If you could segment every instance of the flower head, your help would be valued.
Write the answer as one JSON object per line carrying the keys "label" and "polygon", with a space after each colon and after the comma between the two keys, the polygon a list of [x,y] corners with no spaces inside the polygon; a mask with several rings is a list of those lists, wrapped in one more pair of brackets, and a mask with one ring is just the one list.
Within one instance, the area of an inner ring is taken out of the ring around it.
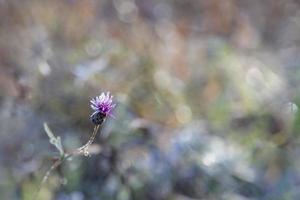
{"label": "flower head", "polygon": [[102,91],[101,95],[94,98],[90,101],[91,103],[91,107],[94,111],[94,112],[91,116],[92,121],[96,124],[101,124],[106,116],[113,116],[111,113],[116,104],[114,104],[112,99],[113,97],[113,95],[112,97],[108,91],[106,94],[103,92]]}

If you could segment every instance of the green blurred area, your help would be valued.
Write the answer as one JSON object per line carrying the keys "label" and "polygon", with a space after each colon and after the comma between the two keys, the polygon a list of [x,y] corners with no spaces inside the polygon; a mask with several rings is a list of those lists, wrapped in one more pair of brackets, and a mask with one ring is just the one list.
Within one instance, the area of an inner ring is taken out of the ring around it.
{"label": "green blurred area", "polygon": [[58,154],[50,143],[43,129],[43,123],[47,122],[56,136],[60,136],[65,150],[71,150],[84,144],[92,133],[93,125],[89,119],[91,112],[89,100],[102,92],[111,91],[118,105],[114,111],[115,119],[109,118],[105,123],[93,146],[96,153],[89,157],[79,156],[66,162],[53,172],[39,193],[38,199],[73,200],[93,199],[118,200],[148,199],[153,200],[189,200],[193,199],[218,200],[261,200],[300,200],[298,186],[300,182],[299,165],[300,155],[299,142],[300,116],[298,110],[299,101],[300,51],[300,4],[294,0],[229,0],[225,1],[213,0],[102,0],[55,0],[49,1],[27,0],[0,0],[0,199],[32,199],[45,173]]}

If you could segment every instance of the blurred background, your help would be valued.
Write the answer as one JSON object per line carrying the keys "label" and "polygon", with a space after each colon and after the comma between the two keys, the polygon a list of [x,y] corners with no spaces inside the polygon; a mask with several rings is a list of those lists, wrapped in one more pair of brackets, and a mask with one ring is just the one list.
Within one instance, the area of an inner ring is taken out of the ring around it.
{"label": "blurred background", "polygon": [[65,163],[55,170],[41,190],[37,199],[46,200],[189,200],[197,199],[214,200],[300,200],[300,116],[298,110],[300,86],[300,4],[298,0],[135,0],[53,0],[49,1],[31,0],[0,0],[0,200],[31,200],[40,183],[43,176],[58,154],[57,150],[51,145],[43,128],[43,122],[47,122],[55,135],[60,136],[65,149],[70,150],[78,147],[87,141],[93,129],[89,117],[92,111],[89,105],[89,99],[110,90],[118,104],[114,112],[115,119],[109,118],[105,123],[93,146],[94,154],[90,157],[77,157]]}

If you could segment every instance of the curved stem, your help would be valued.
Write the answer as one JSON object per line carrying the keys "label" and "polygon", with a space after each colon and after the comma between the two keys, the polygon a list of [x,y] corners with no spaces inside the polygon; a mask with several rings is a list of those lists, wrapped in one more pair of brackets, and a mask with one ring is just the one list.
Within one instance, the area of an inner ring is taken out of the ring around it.
{"label": "curved stem", "polygon": [[68,154],[67,155],[64,151],[64,156],[63,156],[54,162],[44,175],[42,180],[38,188],[33,197],[33,200],[36,200],[40,191],[42,188],[42,187],[46,182],[50,176],[52,172],[64,162],[68,159],[71,158],[76,155],[82,155],[82,152],[85,156],[89,155],[88,150],[89,147],[94,141],[100,126],[101,125],[96,125],[90,138],[86,144],[80,147]]}
{"label": "curved stem", "polygon": [[86,153],[88,148],[93,142],[96,136],[99,129],[100,125],[96,125],[94,128],[94,130],[90,138],[86,144],[76,150],[80,151],[78,152],[82,152]]}

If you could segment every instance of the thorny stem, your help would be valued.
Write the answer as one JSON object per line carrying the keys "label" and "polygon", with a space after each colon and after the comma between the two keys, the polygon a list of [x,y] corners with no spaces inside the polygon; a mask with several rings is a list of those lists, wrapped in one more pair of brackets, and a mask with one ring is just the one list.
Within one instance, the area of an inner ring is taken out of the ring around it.
{"label": "thorny stem", "polygon": [[64,162],[69,159],[76,155],[82,155],[82,152],[84,156],[88,156],[89,154],[88,149],[89,147],[93,142],[96,136],[99,129],[100,125],[96,125],[90,138],[86,144],[80,147],[68,154],[66,153],[52,164],[43,177],[43,178],[37,190],[34,195],[33,200],[36,200],[40,191],[42,188],[42,187],[46,182],[50,176],[53,171]]}

